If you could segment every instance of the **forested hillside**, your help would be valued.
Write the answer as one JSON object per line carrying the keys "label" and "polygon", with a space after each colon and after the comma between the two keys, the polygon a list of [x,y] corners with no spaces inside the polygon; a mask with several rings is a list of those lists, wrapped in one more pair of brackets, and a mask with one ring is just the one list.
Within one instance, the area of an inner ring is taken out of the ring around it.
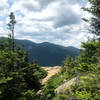
{"label": "forested hillside", "polygon": [[[70,47],[66,47],[58,45],[57,45],[50,43],[46,42],[42,43],[35,43],[31,41],[25,40],[21,40],[15,39],[15,42],[17,46],[22,46],[22,48],[28,52],[28,55],[29,61],[33,62],[31,61],[36,60],[39,65],[42,66],[54,66],[61,65],[63,60],[67,57],[66,56],[72,57],[75,58],[73,57],[78,56],[78,53],[79,49],[74,47],[68,46]],[[1,40],[4,39],[4,40],[7,38],[1,38]]]}
{"label": "forested hillside", "polygon": [[61,65],[62,61],[64,60],[66,56],[69,56],[75,58],[73,57],[78,56],[78,51],[80,50],[74,47],[66,47],[58,45],[57,45],[50,43],[46,42],[42,43],[34,43],[30,41],[26,40],[15,40],[16,44],[20,45],[22,44],[24,45],[23,49],[27,51],[28,51],[29,55],[29,59],[31,62],[34,58],[36,60],[39,65],[44,66],[54,66]]}

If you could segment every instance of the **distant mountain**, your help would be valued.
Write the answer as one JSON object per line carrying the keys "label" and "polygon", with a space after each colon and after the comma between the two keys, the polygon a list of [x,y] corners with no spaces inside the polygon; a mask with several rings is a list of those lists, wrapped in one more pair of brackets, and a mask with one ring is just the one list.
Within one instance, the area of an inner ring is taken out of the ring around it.
{"label": "distant mountain", "polygon": [[78,51],[80,50],[74,47],[68,46],[70,47],[66,47],[54,44],[46,42],[42,43],[37,43],[39,44],[26,40],[15,40],[16,44],[20,45],[24,45],[24,49],[29,52],[29,59],[31,62],[34,58],[38,63],[39,65],[44,66],[52,66],[61,65],[62,61],[64,60],[66,56],[69,56],[74,57],[78,55]]}
{"label": "distant mountain", "polygon": [[74,57],[78,55],[78,53],[79,49],[76,48],[71,46],[67,47],[62,46],[46,42],[42,43],[35,43],[31,41],[27,40],[18,40],[16,39],[15,41],[17,45],[24,45],[23,49],[27,51],[28,51],[29,55],[29,59],[30,61],[35,60],[36,60],[39,65],[44,66],[52,66],[61,65],[62,61],[64,60],[66,56],[69,56]]}

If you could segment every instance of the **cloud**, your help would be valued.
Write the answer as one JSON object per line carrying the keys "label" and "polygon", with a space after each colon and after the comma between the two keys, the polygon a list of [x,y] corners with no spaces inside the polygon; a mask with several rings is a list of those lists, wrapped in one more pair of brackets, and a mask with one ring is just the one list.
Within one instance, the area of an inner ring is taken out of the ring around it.
{"label": "cloud", "polygon": [[1,11],[9,7],[8,2],[7,4],[7,0],[0,0],[0,11]]}
{"label": "cloud", "polygon": [[3,25],[3,21],[0,21],[0,26],[2,26]]}
{"label": "cloud", "polygon": [[7,16],[9,7],[8,0],[0,0],[0,17],[4,17]]}
{"label": "cloud", "polygon": [[[50,42],[66,46],[74,46],[79,47],[81,40],[86,40],[82,37],[86,37],[86,33],[83,32],[82,34],[81,30],[82,28],[80,27],[83,27],[81,19],[82,15],[80,8],[85,4],[82,1],[78,0],[13,0],[12,2],[9,0],[5,0],[6,1],[6,5],[4,9],[1,13],[0,19],[4,22],[0,22],[0,35],[3,35],[7,31],[4,31],[7,26],[3,23],[8,23],[8,16],[11,11],[13,11],[16,17],[17,25],[16,23],[15,30],[15,38],[23,39],[27,39],[31,40],[35,42]],[[7,16],[5,17],[3,19],[3,16]],[[3,0],[1,0],[0,3],[3,1]]]}
{"label": "cloud", "polygon": [[68,25],[77,24],[79,24],[81,20],[81,16],[78,12],[77,14],[77,9],[76,11],[74,10],[76,6],[78,10],[79,8],[80,10],[80,6],[78,5],[77,5],[73,7],[69,5],[65,4],[64,5],[60,5],[60,9],[58,5],[57,9],[58,7],[57,12],[57,16],[55,18],[55,22],[54,26],[56,27],[60,27]]}
{"label": "cloud", "polygon": [[38,0],[39,3],[42,9],[43,9],[50,4],[57,1],[58,0]]}
{"label": "cloud", "polygon": [[22,6],[28,10],[29,11],[36,11],[40,10],[40,6],[38,2],[37,1],[29,0],[31,1],[25,0],[24,0],[20,2],[21,6]]}
{"label": "cloud", "polygon": [[[57,0],[14,0],[12,6],[12,11],[15,11],[22,10],[26,11],[27,9],[28,12],[41,11],[46,7],[48,7],[46,6],[53,2]],[[21,11],[21,12],[22,12],[23,11]]]}

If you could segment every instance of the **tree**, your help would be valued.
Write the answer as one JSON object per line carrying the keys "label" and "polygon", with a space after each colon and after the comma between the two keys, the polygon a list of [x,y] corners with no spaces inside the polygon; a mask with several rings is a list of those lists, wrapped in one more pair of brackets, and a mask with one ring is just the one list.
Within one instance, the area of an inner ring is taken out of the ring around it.
{"label": "tree", "polygon": [[16,23],[15,16],[13,12],[11,12],[9,16],[10,20],[8,24],[8,27],[10,31],[11,32],[10,37],[12,40],[12,50],[14,51],[15,44],[14,41],[14,28]]}
{"label": "tree", "polygon": [[[0,100],[34,100],[35,92],[37,92],[41,87],[41,81],[47,74],[47,72],[43,70],[43,69],[38,66],[38,64],[34,63],[31,64],[28,60],[28,56],[26,52],[24,50],[20,49],[16,49],[16,51],[12,52],[14,51],[8,50],[9,51],[5,50],[2,50],[1,48],[0,53]],[[6,50],[6,47],[5,48]],[[30,98],[32,99],[29,99]]]}
{"label": "tree", "polygon": [[88,0],[91,6],[92,7],[83,8],[83,10],[88,12],[92,14],[91,18],[89,19],[84,18],[82,19],[90,24],[90,26],[89,30],[92,34],[96,34],[94,35],[99,36],[100,39],[100,0]]}
{"label": "tree", "polygon": [[[28,56],[27,52],[20,48],[16,47],[18,46],[14,47],[14,26],[16,22],[15,21],[15,17],[13,13],[11,13],[10,16],[10,21],[8,25],[11,32],[12,32],[11,36],[12,37],[8,39],[11,41],[7,41],[6,37],[5,39],[4,37],[4,41],[0,41],[0,100],[34,100],[36,92],[41,88],[41,79],[42,79],[47,76],[47,72],[41,68],[40,68],[36,62],[32,63],[31,64],[28,60]],[[10,48],[10,44],[12,48],[11,50]],[[12,42],[13,44],[10,43]]]}

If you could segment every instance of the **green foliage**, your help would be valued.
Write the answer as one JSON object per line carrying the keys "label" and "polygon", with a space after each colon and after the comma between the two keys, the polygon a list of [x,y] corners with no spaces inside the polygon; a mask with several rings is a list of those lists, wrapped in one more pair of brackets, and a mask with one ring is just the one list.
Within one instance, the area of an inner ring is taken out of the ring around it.
{"label": "green foliage", "polygon": [[58,94],[60,95],[55,95],[57,96],[52,99],[54,100],[68,100],[68,96],[63,94]]}
{"label": "green foliage", "polygon": [[97,100],[94,98],[98,98],[98,100],[100,99],[99,97],[99,93],[100,89],[99,80],[95,74],[91,74],[89,75],[81,78],[81,79],[77,87],[79,87],[75,89],[77,90],[73,90],[76,92],[74,92],[74,96],[79,100],[80,100],[80,98],[83,100]]}
{"label": "green foliage", "polygon": [[[85,43],[83,42],[81,46],[80,55],[74,60],[71,58],[66,58],[63,63],[61,69],[60,73],[57,75],[55,75],[55,79],[53,76],[51,79],[49,79],[46,85],[43,89],[44,100],[100,100],[100,40],[93,38],[94,39],[89,40],[86,42]],[[90,20],[88,19],[83,19],[90,24],[90,26],[89,31],[97,36],[99,36],[100,36],[100,1],[98,0],[88,0],[91,5],[91,7],[89,8],[82,8],[86,11],[87,11],[93,15]],[[72,89],[66,89],[66,92],[62,94],[54,94],[54,90],[61,84],[63,84],[63,81],[71,78],[75,75],[79,77],[76,82],[77,83],[70,88]],[[59,81],[62,76],[62,78],[63,80]],[[58,79],[58,81],[55,80]],[[95,37],[97,38],[99,37]],[[100,37],[98,38],[100,39]],[[48,98],[49,97],[51,98]]]}
{"label": "green foliage", "polygon": [[96,69],[96,65],[94,64],[82,63],[80,63],[77,68],[76,66],[75,69],[79,72],[93,72],[94,71],[95,73]]}
{"label": "green foliage", "polygon": [[94,74],[90,73],[90,74],[83,76],[82,75],[79,79],[79,83],[76,85],[74,85],[70,88],[72,89],[67,89],[67,91],[63,94],[58,94],[52,99],[55,100],[99,100],[100,98],[100,83],[99,85],[100,81],[99,83],[99,77],[98,79],[96,74]]}
{"label": "green foliage", "polygon": [[57,87],[57,86],[61,85],[60,84],[63,80],[63,79],[60,73],[59,73],[55,75],[50,78],[47,82],[46,86],[43,87],[42,92],[42,99],[45,100],[51,100],[52,98],[52,96],[53,98],[55,94],[54,91]]}
{"label": "green foliage", "polygon": [[88,2],[92,5],[90,7],[84,8],[83,9],[88,12],[92,14],[93,16],[89,19],[85,19],[84,17],[84,21],[88,22],[90,25],[89,31],[93,34],[98,35],[96,36],[100,36],[100,11],[99,7],[100,5],[100,1],[98,0],[88,0]]}
{"label": "green foliage", "polygon": [[75,66],[77,66],[77,62],[75,61],[76,60],[70,57],[66,57],[66,58],[63,62],[61,69],[61,73],[64,74],[66,74],[69,78],[77,73],[75,71]]}
{"label": "green foliage", "polygon": [[2,69],[4,73],[10,71],[16,70],[20,68],[21,67],[23,67],[27,65],[26,63],[27,59],[27,56],[25,51],[22,51],[20,50],[16,52],[8,51],[7,52],[3,50],[0,50],[0,64],[1,68],[4,68]]}
{"label": "green foliage", "polygon": [[22,93],[22,97],[21,97],[16,100],[34,100],[34,98],[36,95],[34,91],[35,90],[27,90],[26,92]]}
{"label": "green foliage", "polygon": [[[47,72],[45,71],[36,64],[38,63],[32,63],[32,64],[28,62],[27,53],[24,51],[20,49],[17,49],[16,47],[16,51],[12,52],[14,51],[10,50],[6,51],[4,48],[4,50],[0,50],[0,99],[3,100],[16,100],[20,98],[23,98],[23,92],[24,94],[24,98],[26,98],[25,100],[29,100],[28,98],[30,97],[31,98],[30,94],[31,96],[32,94],[30,93],[34,92],[33,93],[35,92],[31,91],[32,90],[36,91],[40,89],[41,87],[41,78],[42,80],[45,76],[46,78]],[[35,96],[33,94],[32,98]],[[29,94],[29,97],[27,97],[28,96]],[[31,100],[33,99],[31,99],[29,99]],[[27,93],[27,96],[26,95]]]}
{"label": "green foliage", "polygon": [[0,84],[2,84],[6,83],[11,80],[13,79],[10,77],[4,78],[6,77],[2,77],[1,79],[0,77]]}
{"label": "green foliage", "polygon": [[94,42],[96,41],[89,41],[85,43],[83,42],[81,46],[82,49],[80,51],[80,56],[78,57],[80,61],[79,62],[89,63],[87,64],[91,63],[89,64],[93,63],[94,63],[94,64],[98,62],[97,59],[98,58],[94,55],[97,53],[97,49],[100,48],[100,42],[98,41]]}
{"label": "green foliage", "polygon": [[43,88],[42,93],[42,100],[51,100],[52,98],[53,96],[54,98],[55,93],[54,95],[54,91],[55,87],[52,85],[47,85],[47,86]]}
{"label": "green foliage", "polygon": [[31,63],[33,64],[29,64],[28,68],[27,66],[23,69],[24,75],[23,76],[25,80],[27,82],[27,86],[30,90],[31,89],[39,90],[41,86],[41,82],[40,84],[41,78],[42,80],[45,76],[46,78],[47,72],[45,71],[41,68],[35,63]]}
{"label": "green foliage", "polygon": [[76,63],[72,58],[68,57],[64,60],[64,61],[61,68],[60,72],[56,74],[49,79],[44,87],[43,86],[42,92],[42,96],[43,100],[52,100],[52,99],[55,95],[54,91],[57,87],[63,83],[63,81],[68,79],[69,78],[73,77],[75,75],[75,71],[74,67],[76,64]]}
{"label": "green foliage", "polygon": [[10,36],[6,40],[5,38],[0,41],[0,100],[33,100],[35,96],[35,92],[41,88],[41,81],[45,76],[46,78],[47,72],[40,68],[36,62],[30,63],[28,60],[28,56],[27,52],[21,49],[21,48],[14,45],[14,26],[16,22],[15,21],[15,17],[13,13],[11,13],[9,17],[10,17],[10,21],[8,25],[8,27],[11,32]]}
{"label": "green foliage", "polygon": [[[92,98],[90,97],[92,97],[90,92],[89,94],[87,91],[80,91],[82,92],[76,91],[76,95],[75,93],[77,99],[79,100],[92,100]],[[91,98],[91,99],[90,99],[90,98]]]}
{"label": "green foliage", "polygon": [[[66,58],[63,62],[60,72],[52,77],[48,80],[46,85],[43,89],[42,92],[43,96],[43,100],[70,100],[74,99],[81,100],[99,100],[100,98],[99,94],[100,92],[100,62],[100,53],[99,55],[100,49],[100,41],[89,41],[85,43],[82,43],[82,49],[79,56],[77,58],[73,59],[69,57]],[[66,92],[63,94],[55,94],[54,92],[56,88],[60,86],[60,85],[64,83],[64,80],[68,80],[72,78],[77,76],[81,78],[78,78],[75,85],[70,88],[72,89],[66,89]]]}
{"label": "green foliage", "polygon": [[[80,54],[77,58],[73,59],[69,57],[66,58],[63,63],[60,72],[50,78],[42,89],[42,100],[99,100],[100,98],[100,40],[93,40],[95,39],[85,42],[87,43],[82,43]],[[35,92],[37,92],[41,87],[41,81],[47,74],[48,73],[41,68],[40,68],[36,62],[30,63],[29,64],[27,53],[20,48],[14,48],[14,40],[13,42],[14,37],[10,38],[8,38],[8,41],[1,41],[0,46],[0,100],[33,100],[36,96]],[[95,15],[91,18],[90,22],[88,19],[83,19],[88,22],[89,22],[92,28],[90,31],[96,35],[100,35],[100,30],[99,28],[100,24],[99,20],[100,16],[99,12],[100,12],[99,6],[100,4],[99,0],[89,0],[92,6],[89,8],[85,8],[83,9]],[[78,78],[77,79],[74,84],[70,88],[66,89],[65,93],[59,94],[55,94],[55,89],[65,82],[65,81],[69,80],[74,77]],[[9,28],[12,28],[12,33],[13,33],[15,17],[11,13],[10,17],[12,17],[10,23],[13,25],[9,24]],[[13,50],[10,48],[13,47]]]}

